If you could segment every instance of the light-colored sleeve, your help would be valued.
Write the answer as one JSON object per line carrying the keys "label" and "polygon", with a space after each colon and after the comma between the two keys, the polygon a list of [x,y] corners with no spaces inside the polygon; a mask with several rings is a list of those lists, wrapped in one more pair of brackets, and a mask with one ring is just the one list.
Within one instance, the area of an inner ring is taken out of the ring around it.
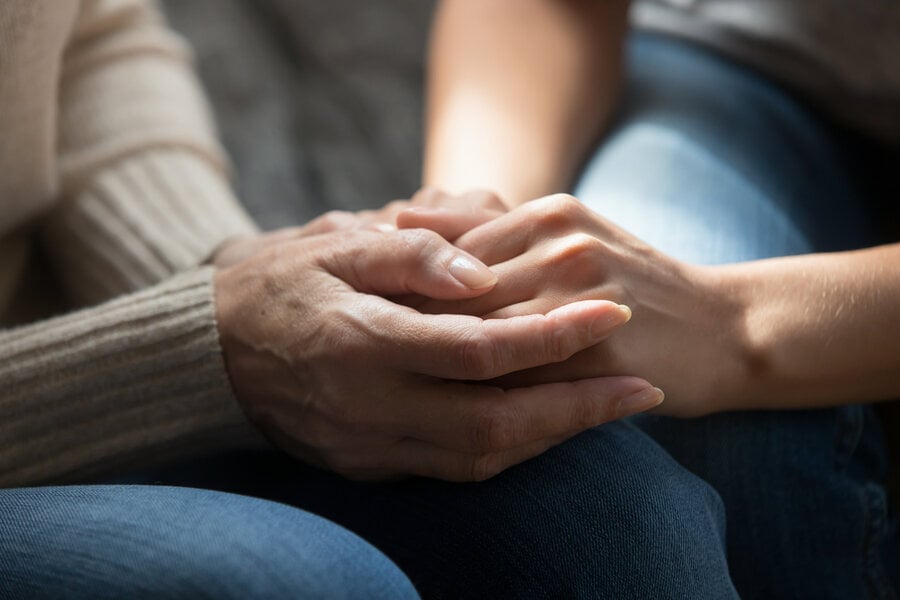
{"label": "light-colored sleeve", "polygon": [[58,144],[62,201],[44,226],[42,239],[72,300],[88,305],[153,284],[206,261],[216,247],[229,237],[252,233],[257,229],[234,197],[227,179],[228,163],[218,143],[206,101],[191,68],[191,54],[185,43],[167,28],[156,3],[149,0],[84,0],[63,60],[59,102]]}
{"label": "light-colored sleeve", "polygon": [[265,443],[245,418],[232,393],[224,367],[216,330],[211,267],[202,267],[181,274],[155,286],[82,311],[0,333],[0,487],[17,486],[71,480],[125,466],[144,465],[168,458],[231,448],[260,447]]}
{"label": "light-colored sleeve", "polygon": [[59,161],[62,200],[41,230],[41,238],[71,299],[90,308],[42,322],[0,332],[0,487],[72,480],[111,469],[217,449],[260,445],[263,441],[244,416],[231,390],[218,339],[212,267],[201,266],[222,240],[256,230],[234,197],[226,179],[227,163],[216,140],[203,96],[191,71],[187,47],[165,27],[156,5],[144,0],[85,0],[65,53],[59,95]]}

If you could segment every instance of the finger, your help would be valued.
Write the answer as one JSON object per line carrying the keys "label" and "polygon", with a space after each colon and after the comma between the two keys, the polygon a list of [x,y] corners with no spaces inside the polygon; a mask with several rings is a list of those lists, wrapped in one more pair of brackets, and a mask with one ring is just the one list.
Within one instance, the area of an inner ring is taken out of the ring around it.
{"label": "finger", "polygon": [[413,293],[433,298],[450,299],[466,298],[484,293],[496,283],[497,279],[493,272],[478,260],[455,247],[435,233],[421,228],[389,232],[356,231],[342,240],[343,249],[322,254],[321,261],[326,270],[358,291],[381,295],[395,295]]}
{"label": "finger", "polygon": [[479,208],[458,209],[438,207],[411,207],[397,214],[396,223],[399,228],[422,228],[434,231],[449,241],[454,241],[463,234],[504,214],[499,210]]}
{"label": "finger", "polygon": [[485,189],[473,189],[454,196],[453,201],[461,206],[486,209],[504,213],[509,211],[509,207],[495,192]]}
{"label": "finger", "polygon": [[576,380],[627,372],[627,366],[623,365],[620,354],[613,351],[609,344],[600,344],[576,354],[564,362],[546,365],[512,373],[492,380],[488,383],[505,389],[512,388],[528,387],[550,383]]}
{"label": "finger", "polygon": [[629,376],[610,376],[541,384],[504,390],[494,386],[448,382],[416,386],[416,394],[399,394],[395,400],[386,402],[381,413],[386,419],[378,425],[395,436],[413,438],[448,449],[464,452],[499,452],[541,440],[583,430],[655,407],[662,401],[662,394],[643,379]]}
{"label": "finger", "polygon": [[[466,314],[503,318],[515,315],[545,313],[563,304],[590,299],[622,300],[621,293],[604,284],[604,260],[608,252],[603,242],[592,236],[580,233],[541,240],[522,254],[490,267],[498,277],[498,283],[489,294],[461,301],[424,300],[415,306],[420,312]],[[527,303],[533,310],[506,311],[506,307]]]}
{"label": "finger", "polygon": [[583,227],[591,212],[578,201],[569,195],[558,194],[531,201],[515,209],[460,236],[455,242],[457,246],[471,253],[488,265],[494,265],[508,260],[521,254],[539,242],[561,236],[571,232],[577,227]]}
{"label": "finger", "polygon": [[605,338],[614,329],[628,320],[631,311],[612,302],[599,300],[581,301],[565,305],[544,315],[536,314],[505,319],[487,320],[465,315],[424,315],[411,309],[401,309],[396,305],[380,298],[369,297],[366,312],[367,335],[371,337],[369,343],[382,349],[385,364],[403,372],[419,373],[442,378],[464,380],[485,380],[531,367],[562,361]]}

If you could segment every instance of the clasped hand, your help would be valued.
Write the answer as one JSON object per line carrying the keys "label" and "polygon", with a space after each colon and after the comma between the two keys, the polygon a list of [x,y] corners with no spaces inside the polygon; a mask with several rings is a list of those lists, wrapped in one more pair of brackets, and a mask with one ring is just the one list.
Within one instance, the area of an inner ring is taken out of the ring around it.
{"label": "clasped hand", "polygon": [[[221,342],[232,386],[245,413],[275,444],[300,459],[357,479],[381,479],[406,475],[422,475],[457,481],[483,480],[554,445],[583,430],[657,405],[663,398],[646,380],[629,376],[580,376],[552,382],[503,380],[503,386],[484,382],[565,360],[597,344],[628,319],[629,311],[606,299],[557,298],[552,304],[509,296],[510,284],[496,285],[509,277],[502,264],[514,259],[516,248],[505,247],[489,259],[502,267],[494,273],[462,248],[487,246],[482,229],[462,235],[457,248],[435,232],[420,228],[387,231],[364,219],[355,222],[346,215],[329,215],[303,228],[282,231],[232,243],[216,256],[216,303]],[[385,298],[412,295],[454,308],[480,311],[489,317],[442,313],[439,304],[428,305],[431,315]],[[477,209],[435,226],[448,237],[457,237],[460,220],[469,225],[485,218]]]}
{"label": "clasped hand", "polygon": [[653,382],[665,391],[666,399],[656,412],[688,418],[728,409],[749,375],[745,327],[745,308],[720,277],[720,268],[687,265],[662,254],[588,209],[571,196],[557,195],[532,201],[497,218],[486,218],[475,228],[470,212],[459,216],[448,210],[416,209],[399,213],[396,220],[401,227],[415,227],[454,232],[454,222],[462,222],[472,229],[453,239],[456,246],[480,259],[498,275],[498,283],[488,292],[468,299],[451,301],[411,297],[404,300],[422,312],[478,315],[487,318],[506,318],[518,315],[544,313],[574,301],[606,300],[630,306],[634,318],[603,342],[589,347],[563,362],[544,365],[501,377],[491,382],[502,387],[529,385],[611,375],[635,375]]}

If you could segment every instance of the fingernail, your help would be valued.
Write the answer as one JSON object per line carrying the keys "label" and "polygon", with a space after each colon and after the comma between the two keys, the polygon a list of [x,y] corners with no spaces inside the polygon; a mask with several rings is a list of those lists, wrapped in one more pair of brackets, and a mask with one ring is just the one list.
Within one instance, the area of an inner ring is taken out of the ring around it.
{"label": "fingernail", "polygon": [[382,232],[389,233],[397,230],[397,227],[393,225],[385,223],[374,224],[375,229]]}
{"label": "fingernail", "polygon": [[471,289],[483,289],[494,285],[497,281],[496,275],[485,266],[464,256],[457,256],[450,264],[448,268],[449,273],[462,284]]}
{"label": "fingernail", "polygon": [[630,308],[624,305],[618,305],[619,311],[607,313],[592,322],[590,328],[590,334],[593,339],[602,339],[609,335],[611,330],[615,327],[628,322],[631,317],[631,312]]}
{"label": "fingernail", "polygon": [[651,409],[661,404],[664,398],[664,394],[662,390],[655,387],[643,389],[635,393],[621,399],[618,404],[618,411],[621,416],[631,415]]}

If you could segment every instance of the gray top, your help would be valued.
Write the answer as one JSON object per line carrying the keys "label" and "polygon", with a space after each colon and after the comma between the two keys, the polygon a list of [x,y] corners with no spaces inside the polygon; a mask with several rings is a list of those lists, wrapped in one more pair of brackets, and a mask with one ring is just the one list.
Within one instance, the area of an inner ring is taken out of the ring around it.
{"label": "gray top", "polygon": [[900,1],[895,0],[695,0],[638,0],[632,12],[633,23],[639,28],[667,33],[706,45],[763,71],[805,94],[819,107],[858,130],[886,140],[900,141]]}

